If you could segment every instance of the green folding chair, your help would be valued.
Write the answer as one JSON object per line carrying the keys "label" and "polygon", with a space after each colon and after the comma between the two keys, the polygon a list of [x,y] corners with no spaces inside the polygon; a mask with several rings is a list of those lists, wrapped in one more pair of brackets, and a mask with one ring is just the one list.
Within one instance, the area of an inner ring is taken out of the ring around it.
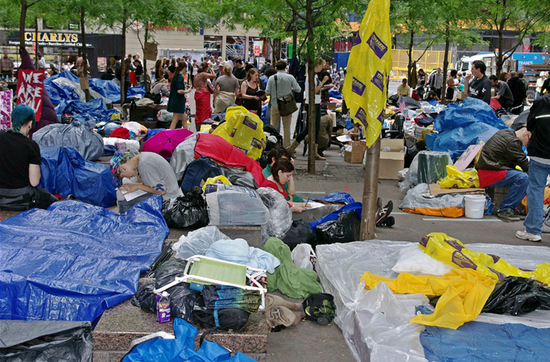
{"label": "green folding chair", "polygon": [[160,288],[154,290],[154,293],[159,294],[175,285],[182,283],[189,283],[192,289],[201,290],[203,285],[209,285],[213,284],[229,286],[259,292],[261,296],[261,304],[259,308],[262,311],[265,307],[265,296],[267,289],[260,284],[257,279],[266,272],[265,270],[200,255],[196,255],[187,259],[187,264],[184,270],[184,275],[180,277],[176,277],[174,281]]}

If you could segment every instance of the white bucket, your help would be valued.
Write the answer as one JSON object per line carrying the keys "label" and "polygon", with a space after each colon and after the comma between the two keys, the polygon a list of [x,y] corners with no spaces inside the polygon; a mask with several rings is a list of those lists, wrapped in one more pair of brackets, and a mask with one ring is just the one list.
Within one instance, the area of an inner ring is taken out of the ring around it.
{"label": "white bucket", "polygon": [[479,219],[483,218],[485,206],[485,195],[467,195],[464,197],[465,205],[465,214],[466,218]]}

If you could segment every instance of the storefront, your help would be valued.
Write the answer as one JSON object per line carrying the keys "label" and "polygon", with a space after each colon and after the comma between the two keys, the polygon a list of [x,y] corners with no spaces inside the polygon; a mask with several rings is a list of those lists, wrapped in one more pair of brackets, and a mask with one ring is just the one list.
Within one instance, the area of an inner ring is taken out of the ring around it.
{"label": "storefront", "polygon": [[[25,32],[25,46],[34,59],[37,50],[43,55],[48,67],[53,65],[59,70],[63,70],[63,66],[67,64],[74,65],[81,52],[82,42],[80,33],[61,31],[42,31],[36,32],[30,30]],[[86,34],[86,51],[88,60],[90,64],[90,75],[93,77],[98,77],[105,71],[107,66],[114,63],[114,55],[120,55],[120,35],[110,34]],[[12,32],[6,35],[6,44],[3,44],[18,67],[19,63],[19,56],[18,52],[19,42],[19,32]]]}

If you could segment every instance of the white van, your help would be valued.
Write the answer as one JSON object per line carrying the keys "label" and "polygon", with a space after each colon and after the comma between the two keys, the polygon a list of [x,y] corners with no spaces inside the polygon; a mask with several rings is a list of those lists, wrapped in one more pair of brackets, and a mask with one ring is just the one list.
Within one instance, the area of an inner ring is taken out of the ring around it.
{"label": "white van", "polygon": [[[484,62],[487,68],[485,74],[488,76],[496,74],[496,58],[495,54],[491,53],[486,53],[484,54],[479,54],[472,56],[468,57],[464,57],[459,60],[456,67],[458,71],[466,72],[470,72],[472,63],[475,61],[480,60]],[[517,61],[512,59],[512,56],[504,62],[502,72],[508,72],[512,70],[517,70]]]}

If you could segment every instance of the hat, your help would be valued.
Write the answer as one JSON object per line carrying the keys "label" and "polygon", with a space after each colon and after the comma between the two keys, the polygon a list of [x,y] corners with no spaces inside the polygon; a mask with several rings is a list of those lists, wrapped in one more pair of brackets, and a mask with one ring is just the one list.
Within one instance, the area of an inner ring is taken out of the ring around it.
{"label": "hat", "polygon": [[120,177],[120,166],[123,160],[127,159],[132,157],[132,154],[127,152],[128,153],[121,154],[123,153],[117,154],[119,152],[116,152],[112,159],[111,159],[109,164],[110,166],[111,171],[116,177]]}
{"label": "hat", "polygon": [[542,77],[546,76],[546,74],[543,70],[542,72],[540,72],[539,76]]}
{"label": "hat", "polygon": [[32,119],[32,127],[36,124],[35,113],[32,108],[25,104],[19,104],[13,109],[11,117],[12,124],[12,128],[17,131],[19,131],[21,127],[27,122]]}

